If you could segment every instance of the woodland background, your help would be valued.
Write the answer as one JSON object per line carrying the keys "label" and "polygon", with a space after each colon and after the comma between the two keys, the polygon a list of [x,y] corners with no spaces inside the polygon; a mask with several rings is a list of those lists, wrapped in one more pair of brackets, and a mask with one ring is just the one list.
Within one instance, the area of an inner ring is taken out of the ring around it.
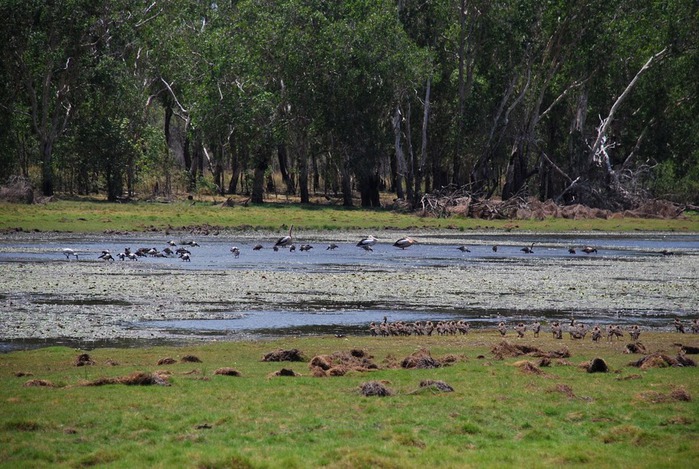
{"label": "woodland background", "polygon": [[0,173],[29,180],[45,194],[101,195],[110,200],[168,197],[183,193],[244,194],[260,204],[269,194],[285,194],[307,204],[317,193],[344,205],[380,206],[380,193],[391,192],[407,206],[417,207],[425,194],[451,189],[478,199],[528,197],[613,210],[631,209],[652,197],[697,205],[699,192],[699,4],[694,0],[344,0],[139,1],[135,0],[0,0],[0,61]]}

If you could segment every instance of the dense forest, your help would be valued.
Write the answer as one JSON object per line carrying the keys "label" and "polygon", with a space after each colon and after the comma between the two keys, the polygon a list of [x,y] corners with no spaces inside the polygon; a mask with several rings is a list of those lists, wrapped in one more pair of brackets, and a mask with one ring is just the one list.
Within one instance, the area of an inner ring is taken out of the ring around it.
{"label": "dense forest", "polygon": [[305,203],[319,193],[346,205],[379,206],[379,193],[387,191],[415,207],[423,195],[450,186],[477,197],[528,197],[614,209],[632,208],[639,200],[656,197],[691,203],[699,202],[699,4],[694,0],[241,0],[0,0],[3,21],[0,75],[0,168],[3,177],[27,177],[47,196],[55,193],[104,195],[109,199],[167,197],[177,192],[249,195],[258,204],[271,193],[294,195]]}

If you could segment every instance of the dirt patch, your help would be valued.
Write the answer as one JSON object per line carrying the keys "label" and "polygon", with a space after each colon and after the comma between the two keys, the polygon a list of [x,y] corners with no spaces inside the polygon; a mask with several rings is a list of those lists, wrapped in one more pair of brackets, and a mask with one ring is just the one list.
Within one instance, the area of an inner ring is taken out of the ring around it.
{"label": "dirt patch", "polygon": [[668,393],[663,393],[655,391],[645,391],[636,395],[636,399],[647,402],[655,403],[678,402],[690,402],[692,398],[689,392],[682,386],[678,386]]}
{"label": "dirt patch", "polygon": [[263,356],[262,361],[267,362],[279,362],[284,361],[297,362],[301,362],[305,361],[302,352],[297,349],[293,349],[285,350],[280,349],[266,354]]}
{"label": "dirt patch", "polygon": [[565,395],[569,398],[575,398],[576,396],[572,389],[569,385],[563,384],[557,384],[557,385],[551,388],[547,389],[546,393],[561,393]]}

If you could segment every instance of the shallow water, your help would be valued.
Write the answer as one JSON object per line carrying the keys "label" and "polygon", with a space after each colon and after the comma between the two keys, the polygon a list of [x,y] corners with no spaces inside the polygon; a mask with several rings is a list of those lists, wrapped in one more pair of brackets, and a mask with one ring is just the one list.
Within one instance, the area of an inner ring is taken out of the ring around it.
{"label": "shallow water", "polygon": [[[253,233],[201,237],[179,236],[174,241],[196,240],[201,246],[189,247],[191,263],[172,257],[106,262],[97,258],[106,248],[115,256],[126,247],[164,249],[168,240],[161,235],[129,235],[25,234],[0,237],[0,267],[8,280],[0,294],[3,321],[0,325],[0,350],[55,343],[142,344],[143,340],[230,339],[317,334],[366,334],[371,321],[452,320],[467,319],[473,327],[491,327],[499,321],[567,320],[571,315],[599,323],[641,324],[644,328],[668,328],[673,317],[697,317],[699,235],[661,234],[613,234],[515,235],[507,233],[420,232],[414,236],[419,243],[403,251],[390,245],[405,233],[382,231],[372,253],[354,246],[363,233],[301,233],[295,243],[314,245],[309,252],[272,251],[275,233]],[[65,257],[61,251],[67,247],[78,253],[78,259]],[[584,254],[582,246],[594,246],[598,253]],[[234,245],[241,249],[238,259],[228,251]],[[534,254],[525,254],[521,249],[533,243]],[[334,250],[326,249],[331,241],[339,246]],[[673,256],[660,254],[664,250],[673,251]],[[471,252],[457,250],[464,244]],[[260,242],[264,249],[252,250]],[[577,254],[567,252],[573,246]]]}

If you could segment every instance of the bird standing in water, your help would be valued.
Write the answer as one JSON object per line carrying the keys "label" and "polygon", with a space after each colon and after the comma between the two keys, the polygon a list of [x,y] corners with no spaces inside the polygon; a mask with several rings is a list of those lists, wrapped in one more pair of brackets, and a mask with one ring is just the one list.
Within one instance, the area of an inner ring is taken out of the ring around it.
{"label": "bird standing in water", "polygon": [[278,239],[274,246],[277,247],[286,247],[291,245],[293,240],[292,236],[292,232],[294,225],[291,225],[289,230],[289,234]]}
{"label": "bird standing in water", "polygon": [[392,246],[397,247],[401,249],[405,249],[417,243],[417,241],[416,241],[410,237],[405,237],[396,241]]}
{"label": "bird standing in water", "polygon": [[378,240],[372,235],[370,235],[358,242],[356,246],[366,249],[366,247],[370,247],[377,243]]}

